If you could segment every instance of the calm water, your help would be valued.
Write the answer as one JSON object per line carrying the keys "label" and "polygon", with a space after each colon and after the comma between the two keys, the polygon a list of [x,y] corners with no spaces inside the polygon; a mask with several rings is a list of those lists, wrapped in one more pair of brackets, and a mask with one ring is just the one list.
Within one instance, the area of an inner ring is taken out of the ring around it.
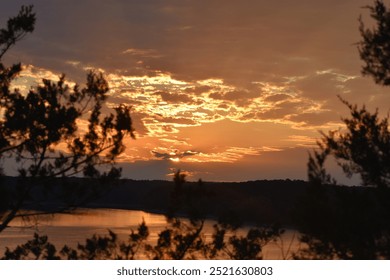
{"label": "calm water", "polygon": [[[38,221],[32,221],[28,222],[19,220],[13,222],[12,226],[0,234],[0,254],[3,254],[5,247],[13,248],[25,242],[33,237],[34,232],[38,232],[41,235],[48,235],[49,241],[55,245],[59,249],[66,244],[72,247],[76,247],[78,243],[84,243],[85,239],[96,233],[102,235],[107,234],[109,229],[115,232],[121,239],[126,240],[129,234],[131,229],[135,230],[142,221],[144,219],[149,229],[150,235],[149,239],[153,244],[157,239],[157,234],[167,226],[165,215],[147,213],[142,211],[128,210],[100,209],[86,209],[77,211],[75,214],[57,214],[54,216],[41,217]],[[299,244],[295,231],[291,230],[287,230],[282,239],[275,243],[270,244],[263,248],[263,256],[267,259],[281,259],[285,258],[290,246],[292,251],[298,250]],[[205,235],[207,239],[212,235],[212,226],[215,222],[210,220],[206,222],[205,229]],[[26,225],[32,225],[36,225],[26,228]],[[242,232],[246,231],[243,228]]]}

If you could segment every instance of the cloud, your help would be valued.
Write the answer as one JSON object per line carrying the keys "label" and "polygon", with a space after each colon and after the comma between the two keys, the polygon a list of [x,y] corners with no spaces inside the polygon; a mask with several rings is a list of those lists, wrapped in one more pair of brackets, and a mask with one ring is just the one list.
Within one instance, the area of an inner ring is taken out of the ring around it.
{"label": "cloud", "polygon": [[232,101],[240,100],[245,99],[252,99],[261,96],[261,91],[251,91],[243,89],[240,90],[236,89],[238,90],[229,91],[222,94],[222,96],[220,96],[220,100],[221,99]]}
{"label": "cloud", "polygon": [[163,56],[156,51],[158,50],[152,49],[141,49],[133,48],[129,48],[122,52],[122,54],[126,54],[143,58],[159,58]]}
{"label": "cloud", "polygon": [[155,94],[160,95],[163,101],[165,101],[173,103],[192,103],[194,100],[189,96],[191,95],[175,93],[171,93],[163,91],[158,91],[160,92],[155,92]]}
{"label": "cloud", "polygon": [[[263,152],[260,154],[248,154],[243,156],[240,160],[241,165],[230,162],[213,161],[211,162],[197,162],[183,161],[177,162],[169,160],[162,160],[158,159],[149,161],[138,161],[131,164],[120,164],[126,177],[136,179],[170,179],[167,175],[179,169],[189,171],[188,180],[197,180],[200,178],[205,181],[241,181],[265,179],[306,179],[307,173],[306,169],[307,155],[307,148],[299,148]],[[284,159],[281,164],[280,158]]]}
{"label": "cloud", "polygon": [[268,96],[265,99],[265,101],[270,102],[275,102],[284,101],[288,99],[289,99],[293,98],[289,95],[285,94],[276,94]]}
{"label": "cloud", "polygon": [[[91,1],[60,0],[56,1],[33,1],[38,20],[35,31],[7,53],[6,63],[22,60],[28,67],[15,84],[25,91],[42,77],[54,78],[64,71],[73,82],[84,83],[87,69],[97,69],[104,72],[110,85],[109,108],[121,103],[132,106],[132,114],[138,138],[123,159],[137,161],[166,158],[176,148],[183,163],[192,159],[204,160],[212,158],[235,162],[262,155],[261,147],[286,149],[292,146],[306,145],[308,139],[318,138],[317,129],[327,129],[338,124],[339,117],[348,114],[347,108],[338,100],[337,95],[370,108],[382,107],[390,102],[389,94],[368,79],[360,77],[360,63],[355,44],[360,38],[356,17],[363,11],[359,8],[367,4],[366,0],[286,1],[227,0],[222,3],[218,0],[202,1],[160,0],[140,1],[135,0]],[[2,5],[0,17],[5,19],[17,12],[23,1],[15,0]],[[293,153],[274,153],[293,157]],[[199,151],[191,156],[185,151]],[[168,164],[160,168],[171,168]],[[216,174],[223,175],[221,169]],[[158,166],[152,164],[151,170]]]}
{"label": "cloud", "polygon": [[[168,152],[169,151],[163,152],[159,152],[155,150],[152,150],[151,152],[155,158],[157,158],[165,160],[170,160],[177,161],[185,157],[188,157],[193,156],[199,154],[199,152],[191,151],[192,150],[184,151],[180,151],[177,149],[172,149]],[[158,150],[169,150],[167,149],[159,148]]]}
{"label": "cloud", "polygon": [[213,89],[213,87],[205,85],[202,85],[198,86],[193,86],[185,88],[184,91],[187,93],[192,93],[197,95],[199,94],[206,93]]}
{"label": "cloud", "polygon": [[[306,0],[299,3],[291,0],[282,3],[247,0],[242,3],[232,0],[224,1],[224,6],[218,1],[208,1],[205,9],[205,4],[197,1],[118,1],[78,1],[60,0],[55,3],[35,1],[34,5],[38,15],[37,28],[31,36],[21,43],[19,49],[27,53],[32,64],[60,71],[58,61],[63,60],[78,61],[82,64],[104,69],[110,72],[117,69],[144,74],[147,69],[168,72],[174,77],[186,80],[199,80],[214,77],[239,84],[264,77],[279,76],[305,75],[316,70],[330,67],[359,70],[359,63],[357,53],[352,60],[352,53],[357,50],[351,45],[358,40],[358,24],[356,18],[361,12],[360,7],[367,2],[363,0],[351,0],[321,4]],[[16,12],[22,1],[13,1],[3,5],[1,13],[3,19]],[[140,57],[144,58],[142,68],[137,63]]]}

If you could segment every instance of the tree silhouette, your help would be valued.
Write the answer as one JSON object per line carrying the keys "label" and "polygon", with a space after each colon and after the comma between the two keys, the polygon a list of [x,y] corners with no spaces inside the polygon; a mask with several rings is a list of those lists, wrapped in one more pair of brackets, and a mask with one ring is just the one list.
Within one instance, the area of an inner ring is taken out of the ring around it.
{"label": "tree silhouette", "polygon": [[[344,130],[332,131],[327,134],[322,133],[322,137],[318,142],[319,149],[310,154],[308,165],[308,175],[311,185],[297,208],[296,218],[302,232],[301,240],[308,246],[294,257],[299,258],[382,259],[390,258],[390,136],[388,117],[380,118],[377,110],[372,114],[363,106],[353,105],[340,97],[340,100],[350,109],[350,118],[342,118],[346,128]],[[373,77],[376,83],[386,86],[390,84],[390,13],[382,1],[376,0],[373,6],[367,6],[375,23],[374,29],[367,29],[361,17],[360,20],[360,31],[362,38],[358,45],[360,56],[365,63],[362,69],[362,73]],[[376,188],[349,188],[337,186],[336,180],[326,171],[325,162],[328,157],[333,157],[348,177],[356,174],[360,176],[363,186]]]}
{"label": "tree silhouette", "polygon": [[361,17],[360,18],[360,32],[362,39],[358,44],[358,48],[361,58],[365,63],[362,69],[362,73],[373,77],[376,83],[387,86],[390,85],[390,13],[388,9],[382,1],[376,0],[373,6],[366,6],[370,11],[372,19],[374,20],[375,26],[373,29],[367,29]]}
{"label": "tree silhouette", "polygon": [[[0,191],[5,193],[6,200],[1,200],[0,225],[0,232],[5,229],[15,217],[22,215],[20,211],[28,204],[29,208],[36,208],[43,198],[37,199],[37,187],[54,178],[63,178],[78,174],[93,178],[116,178],[120,176],[121,170],[114,167],[116,157],[124,151],[123,139],[128,135],[134,137],[129,106],[120,105],[114,109],[113,113],[103,114],[105,100],[109,89],[108,84],[103,75],[92,71],[88,73],[86,85],[82,88],[76,84],[72,89],[66,81],[64,75],[60,76],[57,82],[43,79],[42,85],[30,89],[27,93],[11,88],[11,83],[23,69],[20,63],[5,68],[1,60],[6,53],[15,43],[34,30],[35,16],[32,10],[32,6],[22,7],[17,17],[9,18],[6,29],[0,29],[0,160],[11,159],[17,161],[19,174],[22,179],[18,185],[13,188],[2,186]],[[110,164],[112,169],[102,173],[97,167],[104,164]]]}
{"label": "tree silhouette", "polygon": [[359,174],[362,180],[363,185],[368,186],[374,186],[380,188],[385,188],[389,186],[390,182],[390,133],[388,119],[387,117],[380,119],[377,112],[373,113],[368,112],[365,107],[359,108],[355,105],[352,105],[345,100],[341,99],[344,104],[350,109],[351,118],[342,118],[347,130],[330,131],[327,135],[323,133],[323,137],[318,143],[320,150],[310,155],[308,167],[309,176],[309,180],[327,184],[331,183],[335,183],[326,172],[324,168],[325,159],[329,156],[333,156],[342,168],[345,174],[349,177],[355,174]]}

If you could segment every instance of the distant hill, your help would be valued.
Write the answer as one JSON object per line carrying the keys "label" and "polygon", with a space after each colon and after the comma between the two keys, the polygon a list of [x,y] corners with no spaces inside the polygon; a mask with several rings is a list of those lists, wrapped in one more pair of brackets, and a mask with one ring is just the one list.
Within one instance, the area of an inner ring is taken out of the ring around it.
{"label": "distant hill", "polygon": [[[234,216],[243,222],[258,223],[270,223],[277,222],[285,224],[291,224],[291,212],[297,201],[302,195],[307,187],[308,183],[304,181],[278,180],[264,180],[260,181],[255,181],[235,183],[211,182],[204,182],[200,187],[198,183],[190,182],[186,182],[185,187],[195,190],[201,188],[207,195],[201,198],[202,206],[210,217]],[[120,185],[113,189],[106,197],[102,198],[91,204],[96,207],[104,207],[134,209],[140,209],[153,212],[166,212],[169,206],[170,198],[170,194],[174,187],[173,182],[165,181],[143,181],[123,180]]]}
{"label": "distant hill", "polygon": [[[196,182],[186,182],[183,188],[190,188],[196,194],[200,192],[207,194],[195,198],[195,203],[199,203],[200,208],[211,218],[224,217],[228,219],[234,218],[242,223],[254,223],[258,224],[275,222],[287,225],[292,225],[291,213],[297,202],[304,192],[308,185],[304,180],[266,180],[231,183],[217,182],[204,182],[200,185]],[[170,181],[156,181],[121,179],[114,185],[110,186],[110,190],[100,197],[87,203],[82,207],[101,208],[110,208],[142,210],[152,212],[165,213],[169,210],[170,196],[174,188],[174,183]],[[40,198],[42,202],[39,207],[54,209],[63,204],[63,199],[67,194],[67,188],[74,190],[78,189],[76,193],[84,193],[89,191],[98,183],[90,179],[68,178],[51,180],[43,186],[38,186],[35,196]],[[18,178],[4,177],[2,185],[9,189],[13,189],[17,184],[25,184]],[[66,197],[68,202],[78,197]],[[45,191],[49,188],[56,190],[52,193]],[[31,209],[38,207],[31,205]]]}

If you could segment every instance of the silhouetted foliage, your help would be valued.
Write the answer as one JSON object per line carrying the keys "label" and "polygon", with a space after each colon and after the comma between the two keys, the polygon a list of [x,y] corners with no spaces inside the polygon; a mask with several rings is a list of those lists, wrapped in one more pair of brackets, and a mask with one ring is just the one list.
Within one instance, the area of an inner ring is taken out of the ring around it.
{"label": "silhouetted foliage", "polygon": [[[322,138],[318,143],[319,149],[310,154],[308,165],[308,175],[311,185],[297,208],[296,219],[302,233],[301,240],[307,247],[295,255],[296,258],[335,259],[390,259],[390,134],[388,116],[380,119],[378,109],[373,113],[368,112],[365,106],[359,107],[339,98],[350,110],[350,118],[344,118],[345,130],[331,131],[327,134],[322,133]],[[382,1],[375,1],[373,6],[367,6],[376,25],[372,30],[368,30],[360,17],[360,29],[362,40],[359,44],[360,57],[366,63],[362,70],[363,74],[372,76],[377,84],[390,85],[390,13]],[[358,174],[364,186],[376,188],[353,187],[349,188],[337,186],[336,180],[326,171],[325,162],[328,157],[334,158],[348,178]]]}
{"label": "silhouetted foliage", "polygon": [[305,245],[301,251],[295,255],[296,258],[313,259],[387,259],[390,257],[389,252],[390,245],[389,241],[390,231],[390,205],[388,202],[390,198],[390,193],[389,189],[379,189],[358,187],[350,188],[338,186],[320,185],[312,185],[302,199],[296,211],[296,222],[302,235],[301,240]]}
{"label": "silhouetted foliage", "polygon": [[[301,239],[308,247],[295,256],[296,258],[343,259],[372,259],[389,258],[390,216],[390,191],[389,187],[390,179],[390,133],[387,118],[379,119],[377,110],[374,114],[367,111],[364,106],[360,109],[342,100],[350,108],[351,117],[342,119],[346,126],[346,130],[331,131],[318,142],[319,150],[315,151],[310,155],[308,165],[308,176],[311,184],[296,213],[297,221],[300,230],[303,234]],[[336,187],[336,181],[325,169],[325,160],[329,157],[334,158],[349,178],[355,174],[360,175],[363,185],[377,188],[371,189]]]}
{"label": "silhouetted foliage", "polygon": [[367,29],[361,17],[360,20],[360,33],[363,39],[358,43],[360,56],[365,63],[362,70],[363,74],[372,76],[376,83],[383,85],[390,85],[390,13],[388,9],[382,1],[376,0],[373,6],[366,6],[370,10],[371,16],[375,23],[375,27],[372,29]]}
{"label": "silhouetted foliage", "polygon": [[10,18],[7,22],[7,28],[0,29],[0,60],[3,56],[7,51],[8,49],[18,41],[22,39],[27,33],[33,32],[36,19],[35,15],[32,11],[33,6],[22,6],[17,16]]}
{"label": "silhouetted foliage", "polygon": [[[115,113],[103,114],[104,104],[109,89],[108,84],[103,75],[92,71],[88,73],[86,85],[82,88],[77,85],[71,88],[66,81],[64,75],[60,76],[57,83],[43,78],[42,85],[30,89],[27,93],[11,88],[11,83],[23,69],[19,63],[6,68],[1,62],[2,57],[15,43],[34,30],[35,15],[32,11],[32,6],[22,8],[16,17],[9,19],[6,29],[0,30],[0,159],[10,158],[18,163],[19,176],[24,180],[15,190],[7,189],[9,200],[2,201],[2,208],[10,211],[1,211],[0,233],[18,215],[18,211],[24,207],[27,200],[31,208],[33,190],[38,184],[43,184],[52,178],[61,177],[67,177],[78,174],[93,178],[105,178],[114,179],[120,176],[121,170],[114,167],[115,158],[124,151],[123,138],[128,135],[134,137],[129,107],[120,105],[114,109]],[[111,164],[111,170],[102,173],[97,167],[104,164]]]}
{"label": "silhouetted foliage", "polygon": [[8,247],[2,259],[23,260],[21,259],[50,260],[55,260],[60,258],[58,254],[54,245],[48,242],[48,236],[39,236],[36,232],[33,239],[28,241],[25,244],[17,246],[12,252]]}
{"label": "silhouetted foliage", "polygon": [[390,134],[388,118],[379,119],[377,111],[373,113],[368,112],[364,106],[359,109],[356,105],[352,105],[343,99],[343,102],[350,110],[351,117],[342,119],[346,126],[346,131],[330,131],[327,135],[323,134],[323,138],[317,143],[320,149],[310,156],[308,166],[308,172],[309,180],[327,184],[336,182],[326,173],[324,167],[325,159],[329,156],[333,156],[342,168],[345,174],[349,177],[355,174],[359,174],[362,180],[363,185],[368,186],[375,186],[381,188],[389,187],[390,181]]}
{"label": "silhouetted foliage", "polygon": [[[371,30],[366,28],[361,18],[360,21],[360,32],[363,40],[359,43],[359,50],[361,58],[366,64],[363,68],[363,73],[370,75],[374,78],[375,82],[385,86],[390,85],[390,11],[382,1],[376,0],[373,6],[366,7],[371,11],[371,16],[375,23],[375,27]],[[356,149],[361,148],[366,150],[366,159],[361,157],[361,160],[367,160],[364,167],[364,174],[361,175],[364,183],[373,184],[380,187],[388,186],[390,181],[390,136],[388,118],[382,120],[378,120],[378,112],[371,114],[366,111],[364,107],[359,111],[361,124],[365,126],[367,131],[360,129],[360,138],[363,140],[359,147],[354,146]],[[365,138],[363,134],[370,136],[370,141],[364,142]],[[349,127],[356,124],[350,122]],[[357,112],[356,106],[352,109]],[[351,105],[348,104],[351,109]]]}
{"label": "silhouetted foliage", "polygon": [[137,257],[141,250],[144,250],[146,241],[149,235],[148,229],[144,221],[139,226],[135,233],[132,229],[127,242],[118,240],[117,235],[113,232],[109,230],[108,236],[102,236],[94,235],[86,240],[84,245],[80,243],[75,250],[66,245],[62,248],[58,256],[64,259],[73,260],[84,259],[91,260],[102,259],[132,260]]}
{"label": "silhouetted foliage", "polygon": [[263,247],[270,243],[272,241],[276,241],[284,231],[275,226],[263,226],[250,228],[245,234],[238,234],[237,231],[238,228],[224,223],[219,223],[214,225],[214,232],[212,236],[212,242],[207,246],[206,256],[211,259],[222,259],[245,260],[249,260],[262,259],[263,257],[262,253]]}

